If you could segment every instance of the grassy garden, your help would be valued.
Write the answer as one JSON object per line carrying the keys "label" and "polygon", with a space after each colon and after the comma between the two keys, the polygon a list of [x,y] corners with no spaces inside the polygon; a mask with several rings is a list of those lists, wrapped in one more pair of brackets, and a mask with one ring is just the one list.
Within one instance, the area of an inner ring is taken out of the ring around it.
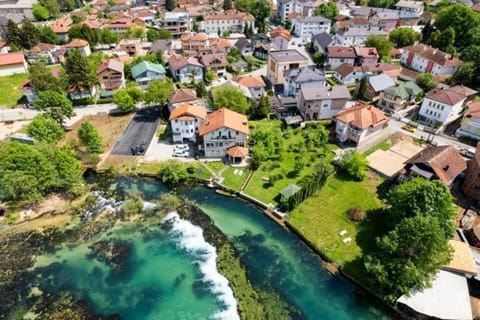
{"label": "grassy garden", "polygon": [[12,108],[18,105],[18,101],[23,97],[23,93],[19,86],[29,79],[29,74],[15,74],[10,76],[0,77],[0,86],[3,90],[0,90],[0,107],[5,107]]}

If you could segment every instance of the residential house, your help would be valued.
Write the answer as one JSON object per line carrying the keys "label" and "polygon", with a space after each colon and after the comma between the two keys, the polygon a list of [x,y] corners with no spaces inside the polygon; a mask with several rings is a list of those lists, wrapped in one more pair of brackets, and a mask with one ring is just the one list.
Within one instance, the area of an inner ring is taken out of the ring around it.
{"label": "residential house", "polygon": [[355,47],[356,57],[356,62],[358,65],[369,64],[375,64],[379,61],[380,57],[375,47]]}
{"label": "residential house", "polygon": [[423,101],[419,111],[419,122],[434,127],[440,127],[449,123],[460,117],[461,113],[466,97],[463,95],[448,89],[439,89],[435,88],[427,93]]}
{"label": "residential house", "polygon": [[264,95],[266,85],[262,78],[263,77],[250,75],[249,76],[237,77],[233,79],[236,82],[248,88],[253,98],[258,99],[262,96]]}
{"label": "residential house", "polygon": [[414,45],[403,48],[403,50],[400,62],[407,67],[421,73],[430,73],[434,75],[452,75],[463,63],[462,61],[450,54],[446,53],[425,44],[419,43]]}
{"label": "residential house", "polygon": [[268,60],[268,56],[272,46],[271,44],[256,44],[254,47],[253,56],[258,59],[263,60]]}
{"label": "residential house", "polygon": [[71,19],[69,18],[63,18],[54,22],[48,26],[54,33],[58,36],[59,40],[66,42],[68,39],[68,34],[70,27],[73,23]]}
{"label": "residential house", "polygon": [[277,3],[277,18],[281,21],[288,21],[292,13],[294,13],[298,14],[303,12],[303,8],[306,1],[298,0],[278,0]]}
{"label": "residential house", "polygon": [[97,87],[94,85],[90,87],[86,87],[78,84],[69,87],[67,90],[69,97],[72,100],[79,100],[91,98],[95,97],[97,93]]}
{"label": "residential house", "polygon": [[278,50],[286,50],[288,49],[288,45],[292,37],[289,31],[282,27],[277,27],[279,28],[273,29],[270,33],[270,38],[272,42],[272,43],[276,48]]}
{"label": "residential house", "polygon": [[339,66],[335,71],[333,77],[339,82],[343,84],[352,84],[360,80],[366,76],[382,74],[390,76],[393,80],[397,80],[400,76],[401,72],[404,69],[400,66],[388,63],[380,62],[382,63],[364,63],[360,66],[352,66],[351,64],[345,63]]}
{"label": "residential house", "polygon": [[97,75],[101,89],[107,91],[114,91],[124,87],[125,86],[124,65],[123,63],[114,59],[110,59],[105,61],[101,64],[97,70]]}
{"label": "residential house", "polygon": [[141,53],[142,45],[141,39],[122,39],[117,46],[118,50],[124,51],[128,53],[131,56],[139,55]]}
{"label": "residential house", "polygon": [[[480,149],[477,144],[475,154],[473,158],[467,162],[467,168],[465,172],[465,178],[462,183],[461,187],[463,192],[468,196],[477,201],[480,201]],[[480,110],[480,103],[477,103],[476,109]],[[477,133],[474,131],[475,135]]]}
{"label": "residential house", "polygon": [[173,53],[172,46],[172,40],[167,39],[161,39],[154,42],[153,42],[150,49],[150,53],[154,53],[158,51],[162,51],[163,53],[167,55],[171,55]]}
{"label": "residential house", "polygon": [[226,72],[227,58],[225,53],[221,52],[221,53],[206,54],[201,56],[199,60],[201,64],[205,67],[206,70],[211,70],[215,71],[217,75],[221,76],[222,75]]}
{"label": "residential house", "polygon": [[423,15],[424,7],[424,3],[423,1],[403,0],[399,0],[395,5],[396,8],[401,11],[410,12],[414,13],[419,16]]}
{"label": "residential house", "polygon": [[463,172],[468,168],[466,162],[457,149],[454,146],[448,145],[446,146],[431,146],[426,148],[408,160],[407,159],[405,169],[406,173],[403,179],[407,178],[422,177],[429,180],[440,180],[449,186],[451,186],[454,180]]}
{"label": "residential house", "polygon": [[54,54],[56,50],[56,45],[45,43],[40,43],[25,52],[25,56],[28,63],[33,63],[43,58],[47,65],[48,64],[53,64],[57,63]]}
{"label": "residential house", "polygon": [[68,50],[75,49],[79,50],[82,56],[86,57],[90,55],[91,53],[89,42],[83,39],[74,39],[71,41],[65,46]]}
{"label": "residential house", "polygon": [[379,100],[381,92],[390,87],[395,86],[394,80],[389,76],[385,74],[381,74],[377,75],[368,77],[366,89],[363,95],[367,98],[373,100]]}
{"label": "residential house", "polygon": [[28,72],[28,66],[23,54],[24,53],[18,52],[14,53],[0,54],[0,76],[7,76],[15,74],[22,74]]}
{"label": "residential house", "polygon": [[478,91],[462,85],[454,85],[456,86],[448,87],[448,86],[446,87],[450,90],[449,91],[455,92],[462,95],[466,97],[466,102],[472,101],[473,100],[477,97]]}
{"label": "residential house", "polygon": [[240,38],[235,42],[235,46],[239,51],[241,55],[245,57],[252,54],[253,52],[253,44],[249,39],[245,38]]}
{"label": "residential house", "polygon": [[325,53],[327,49],[327,47],[333,43],[333,38],[327,33],[323,32],[313,36],[311,41],[313,44],[313,48],[317,51],[321,53]]}
{"label": "residential house", "polygon": [[10,14],[17,14],[34,21],[33,8],[33,4],[34,6],[38,1],[31,0],[2,0],[0,3],[0,16],[7,16]]}
{"label": "residential house", "polygon": [[176,143],[182,143],[187,142],[196,143],[202,121],[206,118],[207,114],[206,108],[204,106],[200,106],[188,104],[183,105],[178,107],[171,111],[169,119],[171,125],[173,142]]}
{"label": "residential house", "polygon": [[243,12],[233,9],[222,12],[213,12],[209,13],[204,16],[205,30],[206,33],[214,33],[221,32],[221,33],[226,31],[234,33],[243,33],[246,27],[250,28],[255,29],[254,23],[256,19],[251,14]]}
{"label": "residential house", "polygon": [[470,102],[472,103],[467,104],[468,109],[463,116],[461,123],[460,128],[458,128],[455,134],[456,137],[460,137],[465,136],[473,138],[480,141],[480,101]]}
{"label": "residential house", "polygon": [[330,31],[331,21],[325,17],[319,16],[298,16],[292,20],[292,23],[295,36],[299,37],[303,39],[309,39],[313,36],[320,33],[324,32],[328,34]]}
{"label": "residential house", "polygon": [[335,86],[333,87],[302,87],[298,96],[298,101],[297,108],[305,121],[331,119],[346,108],[348,100],[351,99],[350,92],[346,86]]}
{"label": "residential house", "polygon": [[185,104],[196,105],[201,105],[203,104],[199,98],[197,96],[195,90],[186,88],[175,89],[174,91],[168,98],[168,108],[170,112],[171,112],[178,107]]}
{"label": "residential house", "polygon": [[379,135],[386,126],[390,118],[383,112],[374,106],[357,103],[358,104],[338,114],[335,118],[336,127],[335,130],[336,137],[341,143],[352,142],[358,146],[373,137]]}
{"label": "residential house", "polygon": [[387,111],[392,113],[403,109],[409,106],[412,106],[416,104],[416,100],[419,94],[423,92],[421,88],[417,86],[415,82],[411,81],[405,82],[399,82],[393,86],[387,88],[383,90],[380,94],[380,98],[377,104]]}
{"label": "residential house", "polygon": [[353,84],[362,79],[365,75],[363,71],[361,66],[355,66],[349,63],[343,63],[335,69],[335,74],[334,72],[333,77],[340,83],[345,85],[349,84]]}
{"label": "residential house", "polygon": [[171,73],[174,80],[184,83],[195,81],[198,82],[202,82],[204,74],[203,65],[199,63],[197,59],[193,58],[186,58],[182,56],[177,55],[173,55],[169,58],[168,62]]}
{"label": "residential house", "polygon": [[392,79],[397,80],[401,75],[401,73],[403,69],[401,66],[394,64],[382,62],[378,62],[380,63],[363,63],[361,66],[362,70],[366,76],[367,75],[384,74],[390,76]]}
{"label": "residential house", "polygon": [[161,79],[165,78],[166,74],[164,67],[160,64],[156,64],[146,61],[142,61],[131,68],[132,77],[138,84],[141,88],[146,88],[151,81],[157,79]]}
{"label": "residential house", "polygon": [[232,46],[229,39],[219,38],[209,39],[209,48],[211,49],[212,53],[217,53],[222,52],[226,54],[228,54],[229,51]]}
{"label": "residential house", "polygon": [[183,53],[187,55],[193,55],[191,56],[197,55],[200,51],[201,50],[206,48],[207,46],[207,42],[208,38],[207,34],[203,33],[188,33],[181,35],[180,40],[181,38],[181,48]]}
{"label": "residential house", "polygon": [[122,18],[117,18],[113,20],[108,24],[105,25],[105,29],[106,28],[113,32],[117,33],[120,37],[121,38],[123,38],[126,33],[127,33],[129,28],[134,27],[138,27],[130,18],[126,17],[120,17]]}
{"label": "residential house", "polygon": [[283,92],[284,96],[292,96],[297,97],[300,90],[305,87],[313,87],[317,88],[324,87],[327,85],[325,73],[321,70],[314,66],[308,66],[295,69],[289,70],[285,73],[285,77],[284,90]]}
{"label": "residential house", "polygon": [[230,110],[223,108],[210,113],[202,122],[200,126],[199,135],[203,142],[203,146],[204,156],[208,158],[221,158],[230,154],[228,152],[237,156],[236,158],[244,158],[248,153],[248,149],[244,148],[246,147],[249,134],[249,130],[248,121],[246,116]]}
{"label": "residential house", "polygon": [[367,38],[372,35],[386,36],[389,34],[384,30],[377,27],[372,27],[367,29],[363,28],[349,28],[342,30],[337,31],[336,36],[335,34],[336,40],[336,44],[343,46],[349,46],[354,45],[363,46]]}
{"label": "residential house", "polygon": [[396,28],[399,22],[399,13],[395,11],[389,11],[387,12],[383,11],[379,11],[374,14],[374,15],[370,17],[369,21],[372,26],[374,26],[378,27],[382,29],[392,30],[392,29]]}
{"label": "residential house", "polygon": [[356,50],[352,47],[330,46],[327,49],[327,63],[329,70],[334,70],[338,68],[342,64],[347,63],[353,66],[357,58]]}
{"label": "residential house", "polygon": [[273,51],[269,52],[267,66],[267,77],[270,82],[274,85],[284,84],[285,80],[285,72],[288,70],[297,69],[309,65],[309,59],[296,50],[282,50],[280,51]]}
{"label": "residential house", "polygon": [[[21,89],[23,93],[29,104],[31,104],[36,98],[36,93],[33,87],[31,78],[26,81],[20,85],[19,89]],[[59,69],[51,68],[51,73],[55,78],[59,78],[60,74],[60,70]]]}
{"label": "residential house", "polygon": [[227,81],[220,85],[213,88],[212,91],[213,92],[218,89],[220,88],[224,88],[233,87],[239,89],[247,99],[252,99],[254,98],[251,93],[250,89],[244,85],[238,82],[231,80],[227,80]]}
{"label": "residential house", "polygon": [[356,28],[362,28],[367,29],[371,27],[370,21],[369,21],[368,17],[359,16],[355,16],[349,21],[347,21],[348,25],[339,25],[336,31],[346,27],[347,28],[351,27]]}

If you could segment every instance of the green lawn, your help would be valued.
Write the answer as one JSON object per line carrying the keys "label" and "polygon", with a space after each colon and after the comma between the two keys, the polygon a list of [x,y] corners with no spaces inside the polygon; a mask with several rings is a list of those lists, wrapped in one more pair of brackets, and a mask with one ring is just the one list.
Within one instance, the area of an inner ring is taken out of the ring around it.
{"label": "green lawn", "polygon": [[0,77],[0,107],[9,107],[9,108],[17,106],[17,101],[21,99],[23,95],[23,91],[18,87],[27,80],[29,79],[29,74],[17,74],[9,76]]}
{"label": "green lawn", "polygon": [[387,138],[371,148],[364,153],[366,157],[367,156],[371,154],[377,150],[382,150],[386,151],[390,149],[392,147],[392,143],[390,138]]}
{"label": "green lawn", "polygon": [[214,161],[216,162],[207,162],[206,165],[210,168],[217,173],[226,165],[223,162],[219,161]]}
{"label": "green lawn", "polygon": [[[223,183],[224,185],[233,189],[237,191],[239,191],[243,183],[247,177],[249,172],[249,168],[239,168],[229,167],[223,171],[222,176],[224,179]],[[238,173],[239,171],[243,172],[240,176]],[[237,172],[237,174],[234,173]]]}
{"label": "green lawn", "polygon": [[[374,238],[381,226],[375,223],[376,219],[369,219],[376,214],[370,210],[381,208],[382,204],[376,193],[377,186],[383,181],[380,177],[370,176],[361,182],[351,181],[341,175],[337,175],[329,178],[327,182],[318,195],[308,198],[289,215],[288,221],[303,234],[316,247],[332,260],[340,264],[346,272],[362,280],[362,269],[359,265],[361,255],[374,249]],[[367,214],[368,219],[361,223],[349,221],[346,215],[347,210],[354,206],[360,206]],[[347,245],[342,242],[345,237],[349,237],[353,240]],[[347,234],[343,237],[338,234],[343,230],[347,230]]]}

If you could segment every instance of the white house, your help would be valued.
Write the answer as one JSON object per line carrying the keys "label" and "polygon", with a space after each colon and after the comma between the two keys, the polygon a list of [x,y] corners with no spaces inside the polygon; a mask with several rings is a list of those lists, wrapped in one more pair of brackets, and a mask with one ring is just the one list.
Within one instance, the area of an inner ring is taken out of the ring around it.
{"label": "white house", "polygon": [[334,78],[339,82],[343,84],[353,84],[362,79],[365,75],[365,74],[360,66],[354,66],[351,64],[347,63],[343,63],[335,69],[335,73],[333,75]]}
{"label": "white house", "polygon": [[380,28],[376,27],[372,27],[367,29],[359,27],[357,28],[348,28],[337,31],[336,36],[336,44],[343,46],[349,46],[354,45],[363,46],[367,38],[372,35],[378,35],[387,37],[388,33]]}
{"label": "white house", "polygon": [[220,158],[228,155],[228,150],[237,147],[241,147],[231,150],[245,157],[248,153],[248,149],[246,149],[247,141],[249,134],[249,130],[248,121],[246,116],[230,110],[228,109],[222,108],[211,113],[202,121],[200,126],[199,135],[203,140],[203,146],[204,156],[208,158],[209,157]]}
{"label": "white house", "polygon": [[423,1],[403,0],[399,0],[395,5],[396,8],[401,11],[411,12],[416,14],[420,17],[423,13],[424,9],[424,3]]}
{"label": "white house", "polygon": [[277,16],[280,20],[285,21],[287,21],[291,13],[302,13],[305,2],[301,0],[278,0],[277,3]]}
{"label": "white house", "polygon": [[327,83],[325,73],[321,70],[313,66],[308,66],[306,67],[302,67],[298,69],[287,70],[285,75],[284,92],[284,96],[297,96],[300,89],[304,87],[325,87]]}
{"label": "white house", "polygon": [[292,19],[293,30],[294,29],[293,33],[298,37],[305,39],[310,38],[315,35],[324,32],[329,34],[330,32],[331,21],[325,17],[319,16],[298,16]]}
{"label": "white house", "polygon": [[467,97],[463,95],[448,89],[441,89],[435,88],[427,93],[422,103],[419,113],[419,121],[429,126],[436,127],[445,125],[460,117],[463,105]]}
{"label": "white house", "polygon": [[251,14],[246,13],[233,9],[221,12],[212,12],[204,16],[204,20],[205,30],[206,33],[214,33],[228,31],[234,33],[243,33],[246,26],[251,27],[253,31],[255,27],[254,25],[255,19]]}
{"label": "white house", "polygon": [[199,82],[203,82],[204,69],[202,65],[197,59],[193,58],[186,58],[182,56],[178,55],[172,55],[168,61],[170,70],[174,79],[183,83],[188,83],[194,81]]}
{"label": "white house", "polygon": [[28,66],[23,54],[24,53],[18,52],[16,53],[12,53],[0,54],[0,76],[7,76],[12,75],[18,73],[28,73]]}
{"label": "white house", "polygon": [[166,72],[162,65],[152,63],[147,61],[143,61],[133,66],[131,70],[132,76],[139,85],[144,89],[152,80],[165,78]]}
{"label": "white house", "polygon": [[425,44],[419,43],[414,45],[403,48],[403,50],[400,61],[402,65],[421,73],[430,73],[434,75],[449,75],[454,73],[463,63],[462,61],[450,54],[446,53]]}
{"label": "white house", "polygon": [[195,143],[200,129],[201,122],[206,118],[207,114],[205,107],[201,106],[193,105],[189,104],[185,104],[171,111],[170,115],[169,120],[171,124],[173,142],[177,142],[182,143],[187,141]]}
{"label": "white house", "polygon": [[246,87],[250,91],[252,98],[257,99],[264,95],[265,91],[266,84],[260,76],[256,76],[250,75],[249,76],[239,77],[232,79],[236,82]]}
{"label": "white house", "polygon": [[458,137],[464,136],[468,136],[478,140],[480,140],[480,102],[471,102],[473,103],[468,104],[468,109],[466,113],[465,113],[461,122],[460,128],[456,131],[455,135]]}
{"label": "white house", "polygon": [[332,87],[323,87],[319,88],[315,87],[302,87],[298,96],[298,100],[297,107],[304,120],[308,121],[315,120],[331,119],[346,108],[348,100],[351,98],[350,92],[346,86],[336,86]]}
{"label": "white house", "polygon": [[347,63],[353,66],[355,63],[357,56],[357,54],[354,47],[330,46],[327,49],[327,64],[330,70],[334,70],[338,68],[341,64]]}

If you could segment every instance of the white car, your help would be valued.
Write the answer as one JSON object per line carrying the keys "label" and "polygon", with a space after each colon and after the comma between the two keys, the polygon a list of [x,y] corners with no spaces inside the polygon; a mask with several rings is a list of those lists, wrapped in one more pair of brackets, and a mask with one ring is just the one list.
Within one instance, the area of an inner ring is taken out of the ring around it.
{"label": "white car", "polygon": [[178,145],[175,145],[174,150],[175,151],[187,151],[189,148],[190,147],[186,144],[182,144]]}
{"label": "white car", "polygon": [[188,150],[184,150],[186,151],[174,151],[173,156],[176,157],[185,157],[185,158],[189,156],[189,154]]}

